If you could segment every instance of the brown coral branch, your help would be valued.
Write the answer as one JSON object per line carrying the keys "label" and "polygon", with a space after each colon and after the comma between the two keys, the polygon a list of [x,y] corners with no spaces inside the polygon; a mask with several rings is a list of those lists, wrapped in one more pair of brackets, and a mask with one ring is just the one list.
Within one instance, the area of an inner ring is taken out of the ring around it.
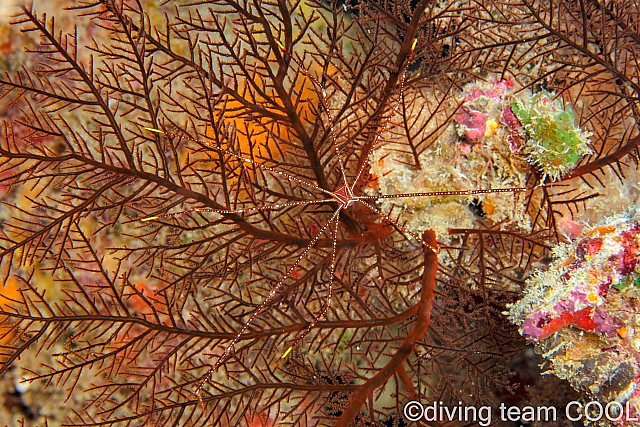
{"label": "brown coral branch", "polygon": [[[347,407],[336,423],[334,427],[348,427],[360,412],[362,407],[375,390],[382,386],[401,368],[403,363],[414,350],[416,342],[422,339],[428,328],[431,320],[431,314],[435,292],[436,276],[438,268],[438,262],[437,255],[427,246],[424,251],[424,271],[422,277],[422,287],[420,299],[417,305],[418,309],[417,318],[413,328],[408,334],[394,355],[385,366],[379,370],[377,374],[360,386]],[[423,235],[423,240],[432,247],[437,247],[435,232],[428,230]]]}

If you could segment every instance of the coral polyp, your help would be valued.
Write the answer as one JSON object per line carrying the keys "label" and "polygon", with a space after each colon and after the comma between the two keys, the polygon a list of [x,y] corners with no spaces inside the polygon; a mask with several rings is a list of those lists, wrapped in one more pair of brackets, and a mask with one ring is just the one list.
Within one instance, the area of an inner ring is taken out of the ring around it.
{"label": "coral polyp", "polygon": [[529,137],[522,148],[524,154],[529,162],[542,172],[542,181],[549,177],[553,182],[575,167],[582,157],[592,152],[589,146],[590,133],[582,131],[576,124],[576,119],[572,107],[564,104],[560,99],[554,99],[553,94],[543,90],[535,94],[516,97],[508,104],[510,109],[517,118]]}
{"label": "coral polyp", "polygon": [[528,280],[524,298],[510,307],[509,318],[520,327],[521,332],[551,364],[551,371],[560,378],[568,380],[574,388],[588,396],[606,402],[615,400],[623,403],[628,400],[636,413],[640,399],[640,391],[637,387],[640,376],[640,313],[637,308],[640,295],[640,210],[637,206],[630,214],[613,217],[585,230],[580,237],[571,244],[559,244],[554,250],[555,260],[546,271],[541,271]]}

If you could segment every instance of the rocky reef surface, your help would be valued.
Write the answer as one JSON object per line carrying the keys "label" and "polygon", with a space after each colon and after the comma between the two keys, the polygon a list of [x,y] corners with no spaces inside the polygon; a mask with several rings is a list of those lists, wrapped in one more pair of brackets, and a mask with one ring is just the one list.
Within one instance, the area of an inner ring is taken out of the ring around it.
{"label": "rocky reef surface", "polygon": [[548,362],[548,372],[566,380],[587,398],[598,400],[604,404],[615,401],[628,408],[629,412],[618,424],[640,425],[626,420],[636,418],[640,407],[640,309],[640,211],[640,204],[626,213],[607,218],[595,226],[585,227],[571,244],[559,244],[553,251],[554,260],[545,271],[540,271],[528,280],[524,297],[510,307],[509,318],[519,326],[522,334]]}

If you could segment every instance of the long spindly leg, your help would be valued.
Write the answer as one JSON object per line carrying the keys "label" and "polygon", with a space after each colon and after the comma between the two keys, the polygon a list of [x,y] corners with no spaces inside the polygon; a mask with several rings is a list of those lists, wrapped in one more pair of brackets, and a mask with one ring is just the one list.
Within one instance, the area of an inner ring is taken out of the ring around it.
{"label": "long spindly leg", "polygon": [[338,161],[341,174],[346,186],[347,182],[344,164],[340,154],[339,148],[337,142],[337,137],[335,131],[334,121],[331,113],[329,107],[326,90],[323,84],[319,81],[305,68],[301,62],[296,59],[278,40],[276,42],[283,52],[287,55],[297,64],[300,69],[313,83],[318,89],[319,87],[323,106],[326,114],[327,114],[332,142]]}
{"label": "long spindly leg", "polygon": [[317,242],[320,237],[331,223],[337,220],[341,208],[338,208],[333,214],[330,220],[326,222],[316,235],[312,239],[286,273],[270,291],[266,298],[254,312],[218,358],[212,367],[198,386],[196,390],[191,393],[197,397],[203,407],[204,405],[200,393],[213,374],[226,360],[236,344],[239,342],[244,333],[258,316],[265,310],[276,295],[279,290],[308,252]]}
{"label": "long spindly leg", "polygon": [[267,166],[257,162],[251,159],[222,148],[212,145],[209,141],[192,138],[193,137],[183,136],[157,129],[145,127],[146,130],[176,138],[182,138],[204,145],[213,150],[236,158],[244,162],[249,163],[259,168],[294,181],[306,186],[325,193],[331,195],[332,193],[312,183],[302,180],[284,172]]}
{"label": "long spindly leg", "polygon": [[409,230],[392,219],[387,215],[375,207],[362,201],[368,199],[404,198],[409,197],[421,197],[444,196],[466,196],[478,194],[527,192],[531,188],[517,187],[515,188],[494,189],[480,190],[446,191],[441,191],[418,193],[399,194],[371,196],[358,196],[353,198],[363,203],[368,208],[384,218],[404,233],[408,235],[430,249],[437,254],[438,249],[433,247],[426,242],[414,233]]}
{"label": "long spindly leg", "polygon": [[399,86],[399,97],[400,101],[397,102],[393,108],[391,113],[378,131],[368,151],[363,158],[364,159],[352,184],[352,188],[355,188],[368,162],[366,161],[374,150],[375,149],[380,146],[379,143],[381,136],[386,130],[396,113],[403,98],[405,81],[406,81],[406,74],[409,66],[413,60],[413,57],[417,43],[417,39],[414,39],[409,56],[406,61],[401,76]]}
{"label": "long spindly leg", "polygon": [[434,252],[434,253],[438,253],[438,248],[431,245],[425,241],[420,237],[406,228],[375,207],[365,202],[360,202],[365,206],[385,219],[395,226],[398,230],[414,239],[419,242],[422,246],[427,248]]}
{"label": "long spindly leg", "polygon": [[525,192],[531,190],[531,188],[523,187],[515,187],[513,188],[491,189],[448,191],[439,191],[415,193],[398,194],[367,196],[358,196],[354,198],[359,200],[372,199],[383,199],[396,198],[419,197],[448,196],[467,196],[479,194],[500,193],[508,193]]}
{"label": "long spindly leg", "polygon": [[[334,225],[332,250],[331,255],[330,272],[327,297],[324,307],[322,309],[304,331],[287,349],[280,358],[285,358],[292,349],[308,335],[318,321],[324,316],[331,304],[332,294],[333,280],[335,272],[336,250],[337,241],[338,221],[337,216]],[[342,208],[340,207],[336,213],[338,213]]]}
{"label": "long spindly leg", "polygon": [[294,202],[289,202],[270,205],[265,205],[234,210],[224,210],[205,208],[195,208],[175,213],[165,214],[147,217],[141,220],[143,222],[169,217],[196,212],[210,212],[222,214],[236,214],[256,211],[271,210],[277,210],[284,207],[313,204],[323,203],[333,200],[331,199],[324,199],[320,200],[306,200]]}

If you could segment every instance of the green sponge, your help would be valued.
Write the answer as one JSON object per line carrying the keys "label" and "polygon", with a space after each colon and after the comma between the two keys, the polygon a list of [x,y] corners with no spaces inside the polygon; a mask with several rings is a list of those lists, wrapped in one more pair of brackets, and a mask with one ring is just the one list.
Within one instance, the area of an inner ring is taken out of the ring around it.
{"label": "green sponge", "polygon": [[592,152],[589,146],[590,133],[582,131],[575,123],[575,116],[571,107],[563,105],[561,101],[553,98],[553,94],[546,91],[541,91],[529,97],[518,98],[510,103],[511,109],[521,123],[529,137],[523,147],[523,151],[528,161],[543,173],[542,181],[549,177],[554,181],[558,179],[573,168],[583,155],[591,154]]}

